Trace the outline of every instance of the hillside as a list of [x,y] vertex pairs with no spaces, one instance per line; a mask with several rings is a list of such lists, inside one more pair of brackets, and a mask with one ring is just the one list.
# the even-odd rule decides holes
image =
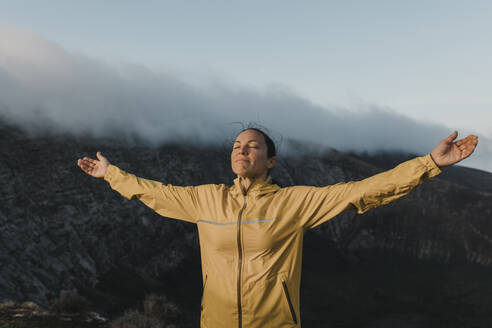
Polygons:
[[[2,123],[0,127],[0,264],[0,301],[31,301],[47,307],[63,290],[76,289],[89,300],[93,310],[111,318],[140,302],[147,293],[156,292],[167,295],[181,310],[178,327],[198,327],[201,291],[200,258],[197,230],[193,224],[161,217],[137,201],[128,201],[112,190],[103,179],[94,179],[84,174],[76,165],[76,159],[85,156],[94,157],[99,150],[114,164],[138,176],[179,185],[218,183],[232,184],[228,147],[205,147],[192,144],[169,144],[153,149],[137,142],[130,144],[115,140],[95,140],[64,136],[30,137],[17,128]],[[361,215],[348,211],[305,235],[301,298],[303,327],[451,327],[486,327],[492,325],[492,316],[487,310],[492,298],[492,174],[462,167],[445,168],[443,174],[427,182],[403,199]],[[321,152],[305,152],[301,155],[281,154],[272,176],[282,185],[325,185],[364,178],[388,168],[409,156],[400,154],[358,155],[328,150]]]

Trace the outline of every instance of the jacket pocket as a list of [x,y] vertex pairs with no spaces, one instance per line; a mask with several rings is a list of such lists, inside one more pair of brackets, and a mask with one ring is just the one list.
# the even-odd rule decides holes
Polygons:
[[272,273],[269,277],[265,278],[261,281],[257,282],[256,286],[251,285],[248,293],[248,297],[244,299],[243,307],[248,309],[248,312],[251,314],[252,326],[257,327],[297,327],[299,320],[294,314],[296,321],[293,320],[292,310],[289,308],[290,296],[288,302],[283,287],[282,281],[288,281],[287,276],[287,272]]
[[204,281],[202,293],[201,300],[201,311],[203,311],[203,305],[205,290],[207,282],[208,275],[206,273],[205,278],[205,280]]
[[290,297],[287,286],[286,282],[283,280],[282,279],[282,283],[284,294],[286,298],[291,314],[293,322],[297,325],[297,319],[295,311],[292,303]]

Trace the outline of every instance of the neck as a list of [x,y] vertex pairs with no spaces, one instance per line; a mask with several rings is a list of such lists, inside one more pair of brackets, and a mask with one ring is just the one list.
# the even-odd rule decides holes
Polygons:
[[240,178],[239,181],[243,189],[243,191],[247,191],[248,189],[255,180],[260,179],[265,181],[267,178],[267,174],[265,171],[265,173],[259,176],[254,177],[238,176]]

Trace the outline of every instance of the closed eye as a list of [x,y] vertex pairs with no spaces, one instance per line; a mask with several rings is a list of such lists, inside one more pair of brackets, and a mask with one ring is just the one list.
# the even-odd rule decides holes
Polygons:
[[[249,145],[249,148],[259,148],[259,146],[257,145]],[[233,146],[233,149],[237,149],[241,147],[239,146]]]

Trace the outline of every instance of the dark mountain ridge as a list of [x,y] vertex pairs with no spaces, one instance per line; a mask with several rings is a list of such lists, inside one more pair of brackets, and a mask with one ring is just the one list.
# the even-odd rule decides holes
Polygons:
[[[230,167],[229,148],[194,144],[168,144],[155,148],[147,147],[137,139],[123,142],[115,138],[102,140],[67,136],[45,135],[32,137],[15,127],[4,124],[0,127],[0,198],[0,302],[11,300],[22,302],[28,300],[45,306],[63,290],[78,289],[97,310],[110,316],[135,303],[148,292],[158,291],[170,296],[183,310],[182,327],[197,327],[201,292],[200,257],[196,227],[186,222],[161,217],[138,201],[128,201],[112,190],[104,180],[90,178],[77,167],[76,160],[84,156],[95,157],[96,151],[101,151],[114,165],[142,177],[179,185],[196,185],[208,183],[232,184],[234,176]],[[401,327],[435,327],[474,322],[476,327],[492,322],[484,307],[491,299],[489,275],[492,262],[492,173],[462,167],[452,167],[443,169],[443,174],[426,182],[406,197],[362,215],[352,211],[344,213],[306,234],[305,238],[302,289],[301,294],[303,327],[318,327],[332,325],[339,327],[386,327],[396,322]],[[281,154],[272,175],[282,185],[327,185],[343,181],[359,180],[394,166],[411,155],[399,154],[355,155],[327,149],[320,151],[305,151],[301,154]],[[303,149],[317,149],[307,144]],[[355,311],[360,315],[356,318],[350,314]]]

